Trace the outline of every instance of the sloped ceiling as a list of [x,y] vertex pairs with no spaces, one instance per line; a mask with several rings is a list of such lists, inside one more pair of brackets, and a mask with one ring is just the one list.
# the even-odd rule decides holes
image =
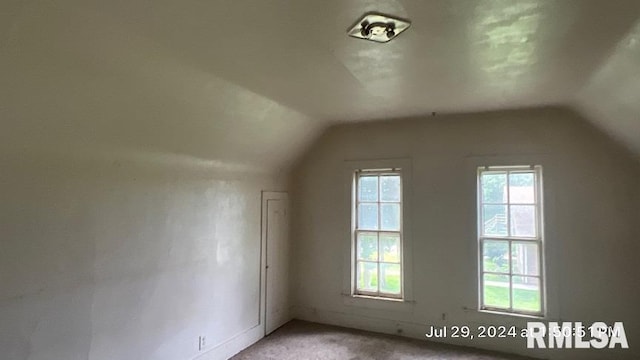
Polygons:
[[[4,130],[0,136],[3,148],[71,151],[136,152],[224,162],[272,169],[286,165],[324,127],[335,122],[372,120],[440,112],[465,112],[564,104],[579,108],[588,118],[640,153],[640,95],[638,27],[640,4],[637,0],[491,1],[423,1],[417,0],[233,1],[159,0],[85,1],[11,0],[0,3],[0,115]],[[345,30],[366,11],[377,11],[412,19],[413,27],[390,43],[378,44],[346,37]]]
[[611,54],[598,70],[591,77],[574,101],[574,106],[580,110],[586,117],[632,150],[635,154],[640,155],[640,20],[625,38],[621,40]]

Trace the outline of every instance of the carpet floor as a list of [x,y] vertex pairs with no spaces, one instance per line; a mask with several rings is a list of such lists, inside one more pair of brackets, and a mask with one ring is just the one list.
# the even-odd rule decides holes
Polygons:
[[441,344],[400,337],[307,322],[297,320],[293,320],[263,339],[234,356],[231,360],[384,360],[388,359],[413,360],[523,360],[528,358],[462,347]]

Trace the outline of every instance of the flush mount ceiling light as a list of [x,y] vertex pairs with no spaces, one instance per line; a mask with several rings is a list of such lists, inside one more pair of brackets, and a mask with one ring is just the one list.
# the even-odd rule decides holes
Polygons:
[[377,13],[368,13],[351,28],[347,31],[348,35],[353,37],[383,43],[387,42],[396,37],[410,26],[410,22],[407,20],[400,19]]

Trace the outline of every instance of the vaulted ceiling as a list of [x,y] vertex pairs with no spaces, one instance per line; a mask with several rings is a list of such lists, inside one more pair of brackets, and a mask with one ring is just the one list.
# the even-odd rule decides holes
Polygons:
[[[235,1],[157,0],[89,1],[10,0],[0,3],[0,120],[3,124],[2,146],[24,147],[27,138],[35,148],[87,148],[176,155],[188,158],[273,167],[288,163],[326,124],[420,115],[433,112],[467,112],[564,104],[577,109],[593,122],[640,154],[640,3],[636,0],[588,0],[534,1],[530,0],[430,1],[413,0]],[[377,11],[412,20],[411,28],[389,43],[381,44],[346,37],[345,30],[367,11]]]

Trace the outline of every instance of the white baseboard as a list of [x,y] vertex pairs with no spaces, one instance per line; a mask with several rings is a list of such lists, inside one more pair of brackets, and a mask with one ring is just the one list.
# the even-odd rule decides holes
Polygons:
[[205,353],[198,356],[193,360],[226,360],[258,341],[264,337],[264,328],[263,324],[259,324],[236,335],[224,342],[212,348]]

